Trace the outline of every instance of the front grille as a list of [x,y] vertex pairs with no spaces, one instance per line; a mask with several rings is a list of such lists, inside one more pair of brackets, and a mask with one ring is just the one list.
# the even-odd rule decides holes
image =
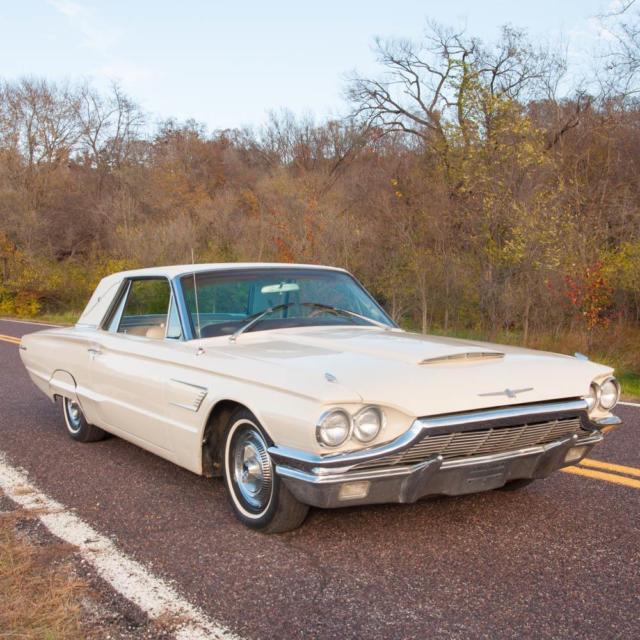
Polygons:
[[400,453],[393,454],[359,465],[358,468],[374,468],[398,465],[407,465],[419,463],[436,454],[440,455],[447,460],[502,453],[538,445],[546,444],[574,434],[587,435],[581,428],[581,422],[579,417],[520,425],[476,430],[439,435],[426,436],[420,441]]

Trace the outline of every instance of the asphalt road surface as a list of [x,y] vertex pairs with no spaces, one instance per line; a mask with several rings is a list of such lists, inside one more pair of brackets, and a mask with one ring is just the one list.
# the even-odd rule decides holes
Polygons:
[[[606,464],[579,468],[580,474],[560,472],[519,492],[496,491],[464,497],[428,499],[412,505],[390,505],[326,511],[313,509],[301,530],[271,537],[247,529],[236,521],[227,503],[222,481],[199,477],[115,437],[95,444],[78,444],[66,436],[59,410],[30,383],[19,360],[17,344],[0,338],[0,449],[12,465],[23,467],[40,489],[75,512],[100,532],[116,541],[121,550],[173,584],[182,596],[244,638],[577,638],[640,638],[640,407],[622,406],[616,410],[626,424],[609,434],[591,457]],[[0,335],[18,337],[39,327],[0,320]]]

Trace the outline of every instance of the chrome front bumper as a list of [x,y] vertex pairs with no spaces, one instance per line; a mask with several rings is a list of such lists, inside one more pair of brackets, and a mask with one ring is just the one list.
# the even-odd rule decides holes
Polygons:
[[[601,429],[621,422],[613,415],[599,423],[589,420],[584,400],[574,400],[467,413],[416,420],[410,430],[395,440],[384,445],[351,453],[320,456],[273,446],[269,451],[276,464],[276,471],[294,496],[303,503],[324,508],[394,502],[413,502],[427,495],[461,495],[499,488],[512,480],[544,478],[560,468],[574,464],[588,454],[592,447],[603,439]],[[408,449],[427,435],[469,430],[486,427],[514,425],[527,420],[559,419],[570,415],[579,416],[585,433],[580,436],[576,434],[546,444],[484,456],[473,456],[446,460],[440,455],[434,455],[417,464],[388,466],[368,469],[358,468]]]

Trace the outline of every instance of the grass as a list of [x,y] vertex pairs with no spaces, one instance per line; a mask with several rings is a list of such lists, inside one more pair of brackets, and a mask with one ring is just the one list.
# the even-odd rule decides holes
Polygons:
[[618,377],[622,387],[622,392],[623,399],[634,401],[640,400],[640,374],[629,372],[623,372]]
[[76,323],[80,314],[79,312],[63,312],[65,313],[43,314],[33,317],[11,316],[1,316],[0,319],[5,319],[10,320],[12,319],[40,323],[38,322],[65,325],[72,325]]
[[73,567],[73,550],[69,546],[61,544],[36,545],[18,531],[15,524],[29,516],[16,511],[0,514],[0,639],[41,640],[85,640],[91,636],[82,622],[83,612],[81,602],[87,592],[88,586],[75,575]]

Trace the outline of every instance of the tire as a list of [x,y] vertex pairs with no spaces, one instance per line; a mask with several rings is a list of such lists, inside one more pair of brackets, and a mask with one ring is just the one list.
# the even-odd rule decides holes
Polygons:
[[239,409],[230,416],[225,430],[223,460],[223,476],[230,502],[236,517],[246,526],[267,533],[281,533],[298,528],[306,517],[309,507],[296,499],[277,475],[267,450],[269,440],[254,415],[246,409]]
[[67,432],[71,438],[79,442],[88,443],[102,440],[108,436],[107,432],[87,422],[80,406],[78,402],[72,399],[64,397],[62,400],[62,410]]
[[497,489],[503,491],[514,491],[522,489],[528,486],[535,481],[534,479],[530,479],[524,478],[526,479],[517,479],[509,482],[503,486]]

